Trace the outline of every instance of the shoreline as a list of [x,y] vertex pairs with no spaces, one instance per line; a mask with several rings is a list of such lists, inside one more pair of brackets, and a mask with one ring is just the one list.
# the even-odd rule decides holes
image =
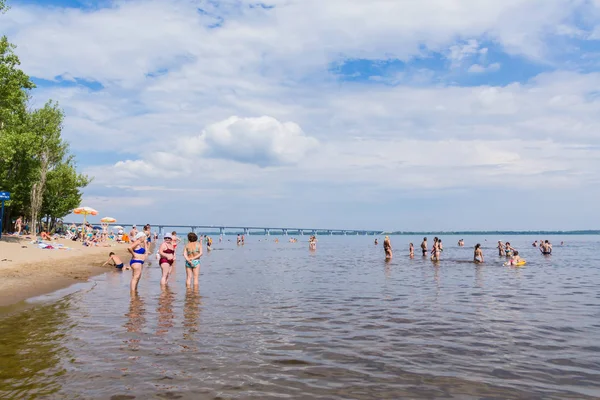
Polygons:
[[68,240],[58,240],[51,242],[68,246],[70,250],[54,250],[40,249],[29,240],[11,236],[4,236],[0,242],[0,307],[5,307],[17,304],[31,298],[51,293],[78,283],[87,281],[92,277],[114,269],[114,266],[101,266],[108,258],[108,253],[113,252],[124,261],[129,259],[126,244],[115,244],[110,247],[96,247],[90,248],[82,246],[80,242],[75,242]]

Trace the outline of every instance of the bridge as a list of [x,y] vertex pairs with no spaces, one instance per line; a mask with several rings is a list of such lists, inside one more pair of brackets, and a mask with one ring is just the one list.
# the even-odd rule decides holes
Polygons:
[[[239,234],[250,235],[285,235],[294,235],[301,236],[306,234],[313,235],[379,235],[383,233],[381,230],[359,230],[337,229],[296,228],[260,227],[248,226],[250,227],[236,226],[195,225],[182,225],[150,224],[153,228],[158,227],[159,235],[166,231],[172,231],[178,228],[186,229],[192,232],[205,233],[216,233],[218,229],[219,235],[235,235]],[[117,226],[130,227],[135,226],[141,229],[145,224],[118,223],[108,224],[110,226]],[[65,222],[64,225],[70,225],[72,222]]]

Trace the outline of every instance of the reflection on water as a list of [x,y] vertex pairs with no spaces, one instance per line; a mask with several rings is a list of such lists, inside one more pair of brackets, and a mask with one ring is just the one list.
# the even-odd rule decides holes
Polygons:
[[201,299],[199,292],[199,288],[188,288],[186,292],[184,308],[184,319],[183,324],[186,329],[184,330],[183,338],[189,340],[194,340],[195,335],[198,331],[199,319],[200,315]]
[[161,292],[159,297],[157,310],[158,316],[158,328],[156,332],[157,335],[162,335],[166,334],[173,325],[174,316],[173,307],[174,295],[172,291],[169,286],[161,287]]
[[[547,259],[529,245],[535,238],[508,238],[529,261],[525,268],[506,268],[490,244],[485,250],[486,264],[472,264],[472,248],[446,247],[441,261],[434,263],[427,258],[409,259],[407,251],[395,250],[393,259],[385,263],[381,246],[372,246],[372,237],[321,238],[317,252],[309,252],[307,243],[272,243],[251,237],[244,247],[225,241],[207,254],[201,267],[200,290],[185,288],[185,270],[180,256],[172,283],[162,290],[159,284],[161,273],[157,265],[145,269],[138,293],[131,295],[128,288],[129,272],[112,272],[97,279],[97,286],[59,301],[5,317],[0,322],[0,398],[179,398],[183,399],[226,398],[268,398],[388,399],[409,398],[588,399],[600,397],[600,312],[598,243],[594,237],[569,238],[570,246],[557,247]],[[418,238],[392,237],[395,248],[404,248],[401,241],[418,242]],[[483,242],[485,238],[474,238],[472,243]],[[448,236],[445,243],[457,242]]]
[[35,309],[29,309],[15,315],[8,316],[0,321],[0,399],[24,399],[44,397],[57,392],[61,388],[60,377],[66,372],[60,363],[67,361],[69,356],[63,344],[65,330],[69,328],[68,314],[69,300],[65,299],[54,304],[41,306]]

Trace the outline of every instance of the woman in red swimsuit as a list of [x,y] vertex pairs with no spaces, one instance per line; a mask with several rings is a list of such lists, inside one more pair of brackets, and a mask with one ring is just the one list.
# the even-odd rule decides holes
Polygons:
[[162,277],[160,283],[162,287],[167,284],[172,269],[173,261],[174,263],[175,250],[172,243],[172,236],[170,233],[166,233],[164,238],[164,242],[160,245],[159,252],[160,258],[159,263],[162,270]]

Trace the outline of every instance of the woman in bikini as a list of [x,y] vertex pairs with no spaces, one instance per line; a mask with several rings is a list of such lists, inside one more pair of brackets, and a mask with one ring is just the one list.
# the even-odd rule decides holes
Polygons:
[[159,262],[162,272],[162,277],[160,283],[162,287],[167,284],[172,270],[172,266],[174,262],[174,258],[175,250],[172,241],[172,234],[166,233],[164,237],[164,241],[159,248],[158,252],[160,256]]
[[137,289],[138,284],[141,277],[143,267],[146,257],[146,235],[142,232],[137,233],[131,246],[128,247],[128,252],[132,255],[132,259],[130,261],[130,266],[132,269],[132,276],[130,286],[130,290],[134,293]]
[[434,261],[439,261],[440,252],[439,243],[439,239],[436,237],[435,237],[431,252],[431,260]]
[[385,253],[385,257],[387,260],[391,260],[393,256],[393,254],[391,242],[389,236],[385,236],[383,244],[384,251]]
[[193,232],[188,234],[188,241],[189,243],[185,246],[183,254],[186,261],[185,265],[186,267],[186,287],[192,287],[192,276],[194,280],[194,285],[197,289],[199,285],[198,281],[199,277],[200,258],[203,254],[202,249],[202,244],[198,242],[198,236]]
[[511,257],[513,253],[514,249],[511,245],[510,242],[506,242],[505,247],[505,253],[506,257]]
[[482,263],[484,262],[484,258],[483,253],[481,249],[481,245],[479,243],[477,244],[476,245],[474,251],[474,262],[477,263]]

